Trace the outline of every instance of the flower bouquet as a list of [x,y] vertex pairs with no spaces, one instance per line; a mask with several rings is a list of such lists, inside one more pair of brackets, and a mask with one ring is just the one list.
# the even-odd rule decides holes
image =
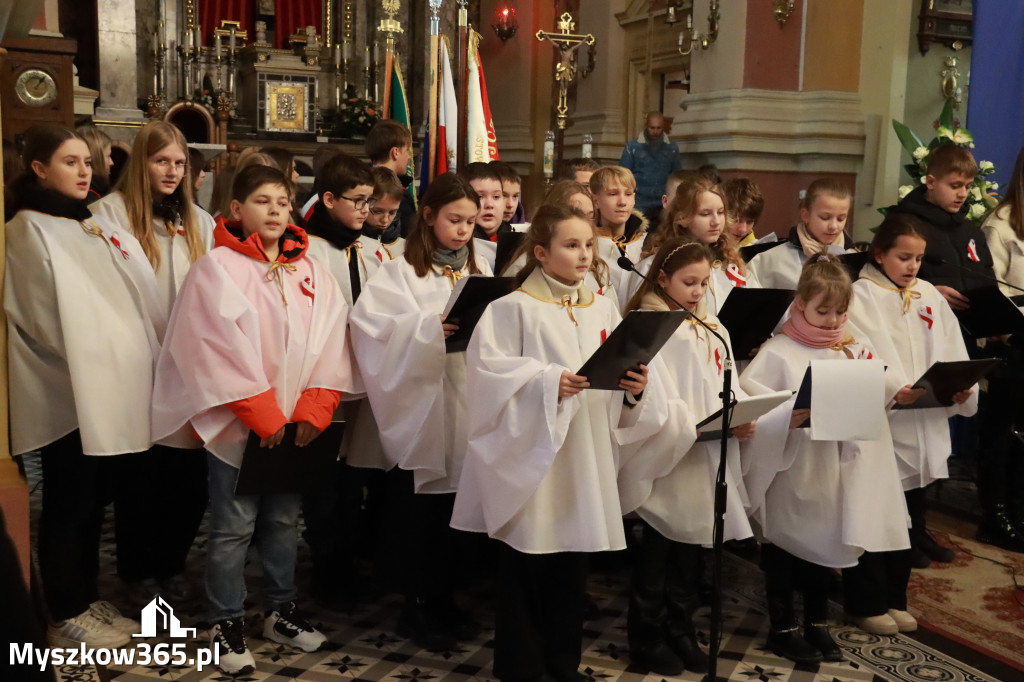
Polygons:
[[[906,125],[894,120],[893,127],[902,145],[913,157],[914,162],[906,165],[905,169],[914,183],[900,186],[899,191],[899,199],[903,198],[917,186],[924,183],[927,175],[928,160],[931,152],[942,145],[953,144],[967,148],[974,148],[973,135],[965,128],[960,127],[960,122],[953,118],[952,102],[947,100],[938,120],[934,124],[936,135],[927,145]],[[966,202],[968,209],[967,217],[971,222],[980,225],[989,211],[999,203],[998,184],[988,179],[996,170],[992,162],[983,160],[978,162],[978,172],[970,189]],[[893,207],[878,209],[884,216]]]
[[333,118],[332,135],[338,137],[349,139],[363,139],[376,122],[381,119],[377,109],[377,104],[373,101],[356,97],[351,97],[341,103]]

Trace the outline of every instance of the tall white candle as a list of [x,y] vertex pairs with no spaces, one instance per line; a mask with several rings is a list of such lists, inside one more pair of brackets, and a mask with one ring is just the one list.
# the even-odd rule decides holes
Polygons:
[[235,52],[237,43],[236,44],[237,39],[236,32],[233,28],[230,34],[229,46],[232,53]]
[[342,54],[342,48],[341,44],[336,44],[334,47],[334,65],[339,68],[341,64]]
[[203,43],[202,38],[202,32],[201,25],[196,25],[195,30],[195,41],[197,49],[201,48]]
[[214,53],[217,58],[221,57],[222,53],[222,41],[220,35],[215,35],[214,42]]

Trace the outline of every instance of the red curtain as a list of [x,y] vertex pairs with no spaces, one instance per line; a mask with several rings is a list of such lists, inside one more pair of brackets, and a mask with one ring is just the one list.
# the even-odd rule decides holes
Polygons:
[[[295,33],[304,33],[305,27],[311,25],[315,27],[318,35],[322,33],[323,23],[322,19],[323,5],[322,0],[276,0],[275,37],[275,48],[286,49],[288,45],[287,41],[289,36]],[[321,37],[321,43],[329,42],[322,35]]]
[[[239,21],[242,29],[248,32],[247,44],[255,41],[255,34],[252,11],[253,5],[253,0],[199,0],[198,21],[202,29],[203,46],[212,46],[212,35],[214,30],[220,26],[221,20],[230,20]],[[228,41],[223,40],[225,49]]]

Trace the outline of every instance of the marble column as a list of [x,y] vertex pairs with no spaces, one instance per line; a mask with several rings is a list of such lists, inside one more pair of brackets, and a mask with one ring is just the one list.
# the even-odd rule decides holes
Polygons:
[[143,121],[143,112],[137,107],[138,89],[138,57],[136,34],[136,0],[97,0],[98,24],[100,104],[96,112],[96,118],[103,121],[138,122]]

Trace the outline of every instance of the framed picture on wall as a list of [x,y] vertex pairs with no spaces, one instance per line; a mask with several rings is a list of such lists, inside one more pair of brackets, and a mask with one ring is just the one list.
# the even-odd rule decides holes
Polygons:
[[921,0],[918,37],[920,51],[923,56],[933,43],[939,43],[956,50],[970,45],[972,41],[973,0]]

